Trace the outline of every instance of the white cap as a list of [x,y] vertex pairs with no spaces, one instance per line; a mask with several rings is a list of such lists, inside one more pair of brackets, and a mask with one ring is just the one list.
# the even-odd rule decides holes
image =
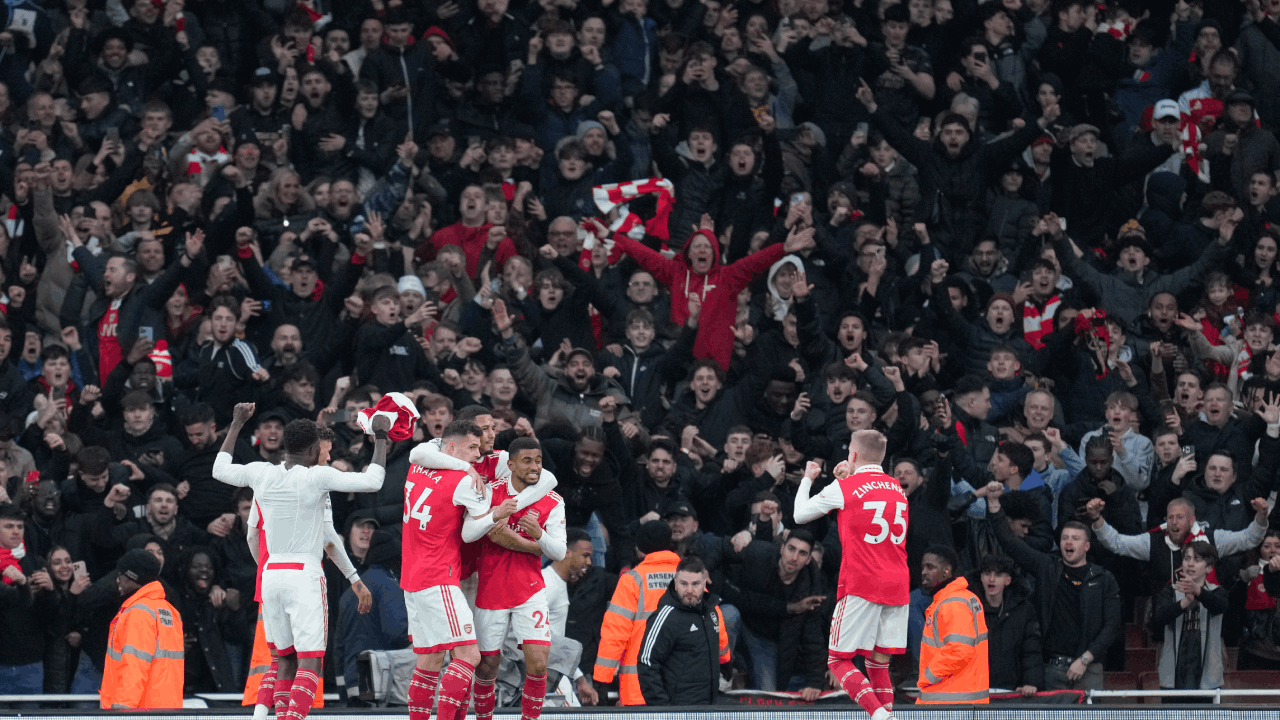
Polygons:
[[1180,109],[1176,101],[1169,99],[1164,99],[1157,102],[1154,107],[1152,119],[1173,118],[1180,118],[1181,114]]
[[426,296],[425,288],[419,277],[415,275],[404,275],[399,280],[397,284],[397,290],[401,293],[408,291],[417,292],[425,298]]

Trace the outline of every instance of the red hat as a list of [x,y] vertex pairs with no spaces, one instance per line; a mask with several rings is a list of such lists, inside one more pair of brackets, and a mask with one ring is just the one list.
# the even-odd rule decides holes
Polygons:
[[416,421],[420,416],[415,404],[406,396],[396,391],[383,395],[376,405],[371,408],[361,410],[356,421],[366,434],[373,435],[372,424],[373,418],[380,415],[388,417],[392,424],[387,437],[392,441],[401,441],[409,439],[413,436]]
[[432,26],[425,31],[422,37],[424,41],[433,36],[437,36],[441,38],[452,48],[457,49],[447,32],[437,26]]

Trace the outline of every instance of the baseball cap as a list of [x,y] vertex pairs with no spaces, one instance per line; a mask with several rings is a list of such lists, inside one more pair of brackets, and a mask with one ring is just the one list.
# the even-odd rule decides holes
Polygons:
[[1171,99],[1164,99],[1157,102],[1154,107],[1153,115],[1153,119],[1171,118],[1178,119],[1181,114],[1177,102]]
[[668,504],[663,513],[663,518],[666,518],[677,515],[690,517],[696,520],[698,517],[696,511],[691,504],[683,500],[677,500]]
[[579,347],[574,347],[564,358],[566,364],[573,358],[580,355],[585,356],[589,362],[591,362],[594,367],[594,357],[589,350]]

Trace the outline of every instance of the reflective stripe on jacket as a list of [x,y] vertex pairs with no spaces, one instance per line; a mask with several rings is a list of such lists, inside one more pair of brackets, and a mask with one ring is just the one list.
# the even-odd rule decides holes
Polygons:
[[680,557],[671,551],[660,551],[648,554],[642,562],[620,578],[602,624],[599,647],[593,676],[596,681],[608,684],[618,675],[621,705],[645,705],[637,672],[637,661],[648,617],[655,611],[674,576]]
[[920,675],[918,683],[921,693],[918,703],[948,703],[989,704],[989,677],[988,634],[981,602],[969,589],[965,577],[955,579],[936,593],[925,614],[926,619],[920,647]]
[[142,709],[181,708],[183,704],[184,664],[184,639],[181,619],[177,611],[166,601],[164,588],[158,580],[142,587],[126,600],[111,624],[100,695],[102,709]]
[[[242,706],[256,706],[258,691],[263,678],[270,668],[272,660],[271,653],[265,638],[263,615],[260,608],[259,612],[249,669],[242,701]],[[320,677],[318,683],[312,708],[324,707],[324,678]]]

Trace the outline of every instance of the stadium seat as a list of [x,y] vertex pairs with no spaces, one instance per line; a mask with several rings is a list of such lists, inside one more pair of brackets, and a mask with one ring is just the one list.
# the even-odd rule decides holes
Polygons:
[[[1138,672],[1139,680],[1139,688],[1145,690],[1157,690],[1161,688],[1159,673],[1155,671]],[[1141,702],[1152,704],[1160,704],[1163,698],[1153,697],[1142,698]]]
[[1143,648],[1147,647],[1146,638],[1144,628],[1140,625],[1131,623],[1125,625],[1125,645],[1127,649],[1139,648]]
[[[1228,689],[1239,689],[1262,688],[1275,689],[1280,687],[1280,673],[1268,670],[1246,670],[1244,671],[1229,671],[1224,673],[1224,686]],[[1231,703],[1262,704],[1275,705],[1278,699],[1274,696],[1237,696],[1229,698]]]
[[1139,673],[1157,670],[1159,648],[1131,647],[1126,650],[1126,659],[1125,666],[1127,670]]
[[[1130,671],[1104,672],[1104,688],[1108,690],[1134,690],[1139,688],[1138,681],[1138,673]],[[1124,704],[1134,702],[1132,698],[1105,697],[1096,699],[1094,703],[1115,704]]]

